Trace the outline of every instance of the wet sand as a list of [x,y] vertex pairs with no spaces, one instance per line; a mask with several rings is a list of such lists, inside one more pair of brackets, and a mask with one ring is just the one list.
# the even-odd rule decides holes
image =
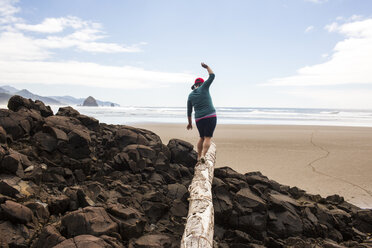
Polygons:
[[[271,179],[275,180],[280,183],[301,188],[312,194],[319,194],[324,197],[328,195],[337,194],[342,196],[348,201],[360,207],[367,208],[372,208],[372,128],[358,127],[301,126],[265,125],[218,125],[213,139],[217,146],[217,167],[228,166],[241,173],[260,171]],[[186,125],[176,124],[139,123],[132,126],[149,129],[159,135],[166,145],[171,138],[177,138],[185,140],[195,145],[198,139],[198,134],[195,124],[193,130],[187,132]]]

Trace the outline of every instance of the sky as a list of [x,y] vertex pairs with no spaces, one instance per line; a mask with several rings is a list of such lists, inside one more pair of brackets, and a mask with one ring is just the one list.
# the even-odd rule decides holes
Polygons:
[[198,77],[208,78],[208,72],[200,66],[201,61],[207,63],[215,73],[216,77],[210,89],[214,104],[218,107],[272,107],[372,109],[372,0],[244,0],[135,0],[0,0],[0,85],[9,85],[21,89],[25,88],[36,94],[45,96],[70,95],[76,97],[86,97],[90,95],[101,100],[112,101],[124,106],[185,106],[194,80]]

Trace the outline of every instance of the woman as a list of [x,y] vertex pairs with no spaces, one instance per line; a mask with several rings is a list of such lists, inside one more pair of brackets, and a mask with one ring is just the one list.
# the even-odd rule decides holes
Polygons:
[[201,62],[201,66],[207,70],[209,74],[209,78],[205,81],[201,78],[197,78],[192,88],[193,91],[189,94],[187,106],[188,123],[187,128],[188,130],[192,129],[192,120],[191,115],[193,107],[195,110],[195,120],[200,136],[200,138],[197,144],[198,157],[198,161],[205,163],[205,156],[210,146],[213,135],[214,130],[216,126],[217,120],[216,111],[213,105],[211,97],[209,92],[209,88],[215,77],[215,75],[209,66]]

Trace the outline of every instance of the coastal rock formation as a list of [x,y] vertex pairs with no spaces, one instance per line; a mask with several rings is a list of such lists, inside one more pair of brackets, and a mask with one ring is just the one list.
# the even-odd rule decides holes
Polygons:
[[[60,108],[56,115],[41,102],[34,102],[18,96],[9,100],[9,109],[0,109],[0,247],[179,247],[188,209],[188,187],[193,177],[196,155],[192,145],[184,141],[173,139],[166,146],[156,134],[148,130],[122,125],[108,125],[84,115],[70,107]],[[372,242],[370,235],[372,231],[372,210],[359,208],[345,201],[341,196],[335,195],[324,198],[318,195],[311,195],[300,189],[279,184],[258,172],[241,174],[228,167],[215,168],[212,191],[215,214],[214,247],[370,247]]]
[[95,99],[91,96],[90,96],[86,98],[83,103],[83,106],[98,106],[98,105]]

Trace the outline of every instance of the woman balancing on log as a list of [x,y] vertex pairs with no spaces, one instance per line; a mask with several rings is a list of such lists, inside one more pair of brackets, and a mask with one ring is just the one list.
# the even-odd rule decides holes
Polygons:
[[217,120],[216,111],[213,105],[209,90],[209,88],[215,77],[215,75],[209,66],[201,62],[201,66],[207,70],[209,74],[209,78],[205,81],[201,78],[197,78],[193,86],[191,87],[192,91],[188,96],[187,111],[188,121],[187,130],[192,129],[192,118],[191,116],[193,107],[195,110],[195,120],[200,136],[200,138],[197,144],[198,158],[198,162],[205,163],[205,156],[211,144],[211,139],[216,126]]

